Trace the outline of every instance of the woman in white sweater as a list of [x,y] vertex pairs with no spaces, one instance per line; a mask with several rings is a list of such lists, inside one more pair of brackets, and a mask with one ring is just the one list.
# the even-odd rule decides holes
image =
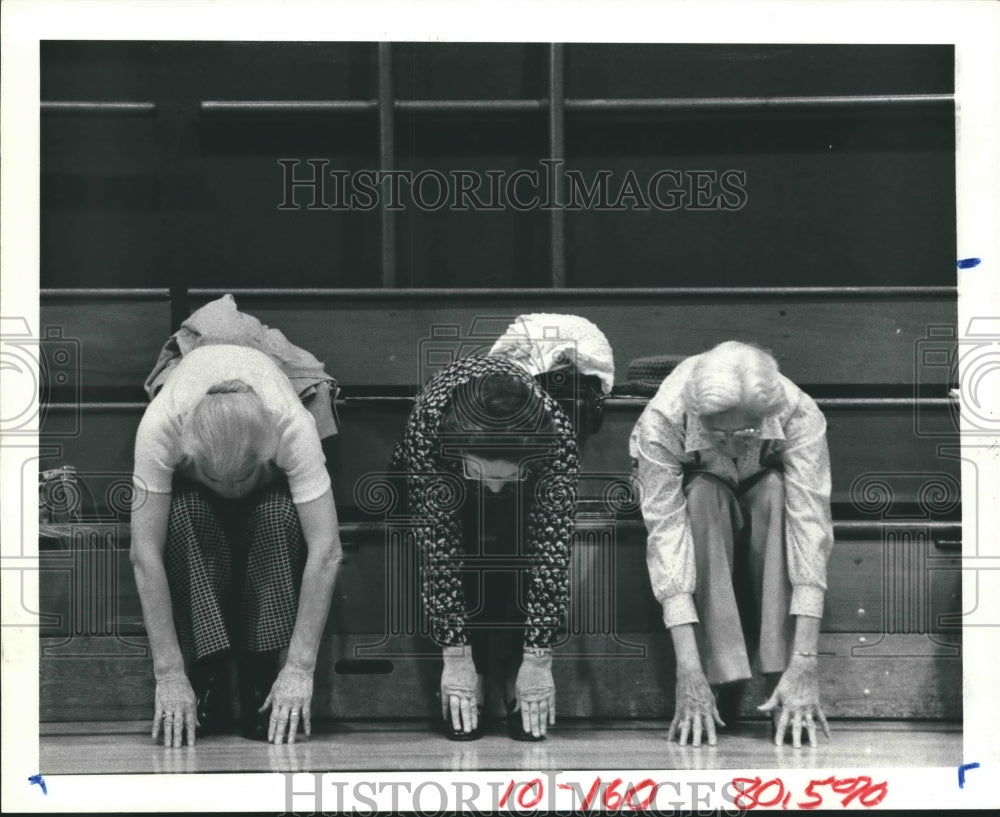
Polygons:
[[816,721],[829,734],[818,696],[818,637],[826,584],[826,566],[833,540],[830,506],[830,472],[825,419],[813,400],[779,372],[773,356],[753,346],[731,341],[683,361],[664,381],[631,433],[630,448],[642,497],[642,511],[648,534],[647,561],[654,594],[663,607],[664,622],[671,633],[677,660],[676,707],[669,737],[699,745],[704,734],[711,745],[716,742],[715,726],[722,723],[713,690],[726,694],[751,677],[751,660],[775,684],[773,694],[759,709],[772,713],[776,743],[782,743],[789,725],[797,748],[805,727],[811,744],[816,745]]
[[163,728],[165,745],[176,747],[201,735],[230,731],[234,726],[229,709],[228,662],[235,657],[239,675],[242,734],[255,739],[294,742],[300,721],[309,735],[313,678],[318,647],[328,612],[341,551],[333,495],[316,423],[278,363],[262,351],[239,345],[218,344],[193,348],[176,364],[142,418],[136,439],[132,525],[132,560],[153,658],[156,686],[153,737]]

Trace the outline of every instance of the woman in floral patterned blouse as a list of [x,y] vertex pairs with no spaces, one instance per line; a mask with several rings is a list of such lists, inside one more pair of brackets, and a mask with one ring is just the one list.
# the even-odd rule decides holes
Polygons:
[[[816,721],[829,734],[818,696],[817,648],[826,584],[826,567],[833,541],[830,502],[830,468],[825,419],[814,401],[779,371],[774,357],[757,347],[731,341],[683,361],[665,380],[641,416],[631,436],[630,448],[642,494],[642,512],[648,532],[647,560],[653,592],[662,605],[665,625],[670,630],[677,658],[676,710],[669,736],[699,746],[704,730],[711,745],[716,742],[715,723],[723,725],[710,685],[729,698],[752,673],[747,643],[755,647],[754,662],[776,688],[761,710],[773,713],[776,743],[781,743],[789,725],[795,747],[800,747],[802,728],[816,746]],[[738,597],[751,602],[740,608]]]
[[[502,356],[475,356],[457,360],[429,381],[418,396],[403,438],[392,455],[394,468],[405,473],[410,514],[419,520],[416,536],[421,553],[421,594],[434,642],[443,648],[441,704],[449,738],[466,741],[480,736],[479,711],[483,696],[483,674],[501,684],[511,737],[540,740],[555,721],[555,692],[551,669],[551,647],[563,622],[568,603],[568,574],[579,468],[575,430],[565,411],[522,366]],[[476,560],[490,560],[476,568]]]

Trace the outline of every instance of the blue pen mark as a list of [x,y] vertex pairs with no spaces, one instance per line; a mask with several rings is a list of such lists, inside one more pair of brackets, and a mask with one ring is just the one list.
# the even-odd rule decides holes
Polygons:
[[957,267],[960,269],[967,269],[976,267],[981,263],[981,259],[976,257],[961,259],[957,261]]
[[42,775],[40,773],[35,775],[29,776],[28,780],[30,785],[39,785],[43,793],[43,794],[47,795],[47,789],[46,784]]
[[965,764],[958,766],[958,783],[960,788],[964,788],[965,778],[965,771],[978,768],[981,766],[977,761],[973,763]]

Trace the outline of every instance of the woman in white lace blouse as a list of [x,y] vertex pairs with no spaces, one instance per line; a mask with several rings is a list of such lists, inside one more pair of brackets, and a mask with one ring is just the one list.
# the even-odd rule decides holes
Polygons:
[[664,381],[631,433],[630,449],[642,495],[642,511],[648,534],[647,561],[653,590],[672,636],[677,660],[676,707],[669,737],[699,745],[704,734],[711,745],[716,742],[715,724],[723,725],[714,693],[729,701],[751,675],[751,654],[758,670],[768,676],[774,692],[759,709],[772,713],[775,741],[781,744],[790,725],[794,746],[800,746],[803,727],[815,746],[817,721],[827,735],[829,730],[818,699],[817,648],[826,584],[826,566],[833,540],[830,506],[830,472],[825,419],[813,400],[780,372],[773,356],[756,347],[730,340],[682,362]]

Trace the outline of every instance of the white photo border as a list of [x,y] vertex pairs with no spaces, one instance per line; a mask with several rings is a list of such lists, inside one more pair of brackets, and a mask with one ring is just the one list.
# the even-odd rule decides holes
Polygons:
[[[34,329],[39,323],[39,41],[44,40],[216,40],[485,41],[546,42],[936,43],[956,46],[957,260],[976,257],[979,265],[958,271],[960,330],[976,317],[1000,317],[1000,230],[1000,150],[1000,4],[977,0],[934,3],[929,0],[725,2],[641,2],[637,0],[553,0],[549,2],[446,2],[263,0],[5,0],[2,5],[2,191],[0,315],[26,316]],[[281,774],[170,775],[61,776],[51,779],[47,796],[27,780],[38,771],[38,628],[2,627],[3,811],[285,811],[286,778]],[[993,732],[1000,721],[993,662],[1000,651],[1000,565],[999,502],[997,441],[963,437],[962,485],[967,521],[975,508],[979,524],[964,526],[963,598],[978,601],[963,626],[964,702],[963,762],[981,764],[960,790],[955,769],[886,768],[878,773],[893,783],[894,795],[883,804],[901,808],[987,807],[1000,805],[991,781],[1000,771],[1000,744]],[[21,437],[0,447],[0,482],[4,511],[21,503],[24,527],[2,526],[3,621],[21,597],[22,566],[37,561],[34,497],[17,495],[22,465],[38,438]],[[669,772],[675,780],[729,780],[733,771]],[[1000,400],[994,373],[986,403],[996,414]],[[23,405],[22,396],[1,392],[4,403]],[[447,773],[434,775],[441,780],[478,777]],[[418,780],[420,775],[398,773],[394,780]],[[807,776],[803,770],[788,771],[788,780]],[[372,781],[388,775],[356,775]]]

